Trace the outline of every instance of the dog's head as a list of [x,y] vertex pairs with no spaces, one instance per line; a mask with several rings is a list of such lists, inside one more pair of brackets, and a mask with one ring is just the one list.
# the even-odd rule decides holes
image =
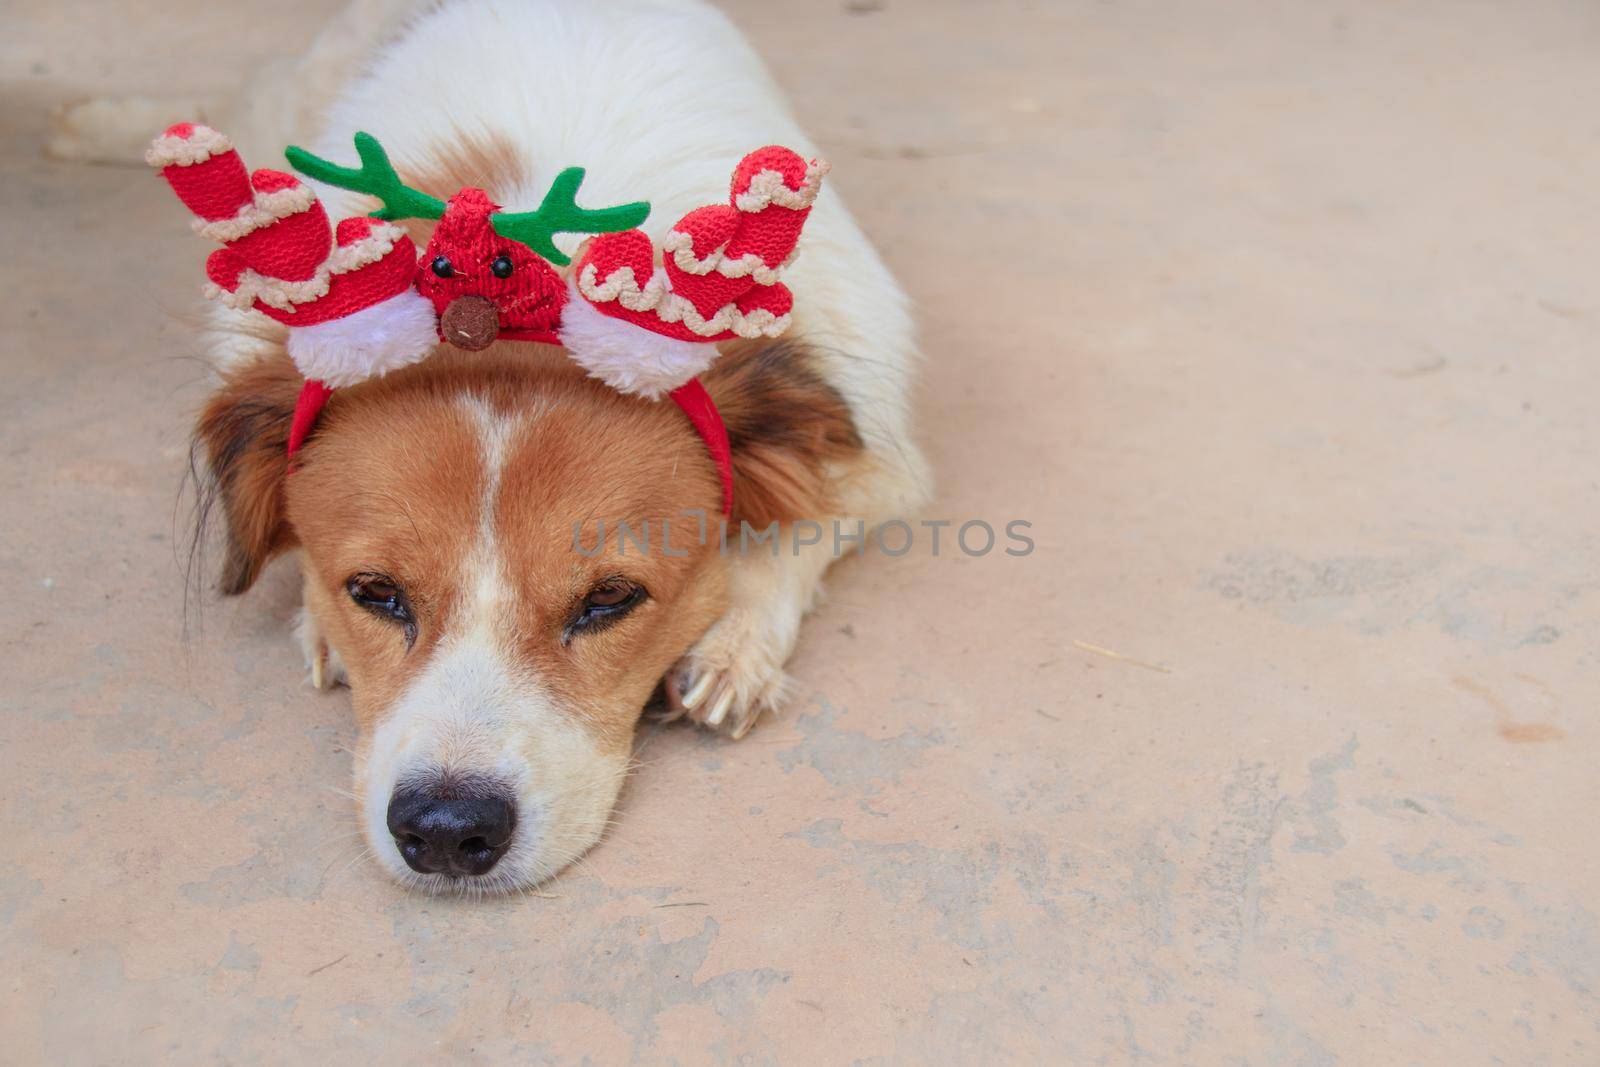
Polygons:
[[[286,441],[301,377],[286,356],[277,354],[231,371],[204,409],[195,431],[227,529],[223,592],[243,593],[273,556],[298,548],[304,573],[306,611],[347,673],[359,726],[354,775],[365,835],[385,869],[426,889],[497,889],[535,883],[559,870],[599,839],[628,767],[634,724],[663,677],[724,609],[730,559],[719,548],[720,486],[704,444],[675,406],[624,396],[584,376],[558,348],[500,344],[476,354],[444,351],[419,365],[337,393],[289,472]],[[795,342],[736,343],[704,380],[727,422],[735,469],[734,529],[825,513],[825,468],[860,446],[849,411]]]

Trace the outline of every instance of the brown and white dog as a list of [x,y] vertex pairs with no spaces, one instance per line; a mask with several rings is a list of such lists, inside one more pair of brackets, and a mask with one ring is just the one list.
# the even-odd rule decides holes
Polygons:
[[[832,538],[796,549],[785,530],[779,552],[722,553],[715,536],[695,539],[686,510],[717,519],[721,487],[705,446],[676,406],[624,396],[589,378],[557,347],[503,342],[475,354],[444,348],[418,365],[336,393],[288,477],[285,443],[301,381],[280,336],[220,308],[208,337],[222,374],[195,430],[226,525],[225,593],[244,593],[274,556],[295,553],[305,582],[298,636],[316,685],[349,684],[361,732],[353,774],[368,843],[390,873],[427,890],[487,891],[529,885],[556,873],[600,838],[628,766],[633,728],[650,697],[664,684],[671,707],[698,723],[738,736],[783,697],[785,663],[833,553]],[[606,4],[460,0],[421,12],[364,58],[325,32],[296,83],[302,95],[359,68],[323,115],[315,151],[336,158],[359,128],[380,138],[408,184],[442,197],[474,184],[505,205],[533,203],[564,165],[588,167],[585,195],[597,203],[651,200],[650,237],[727,186],[728,166],[756,144],[812,149],[747,43],[721,15],[695,0],[623,0]],[[794,294],[794,327],[783,340],[730,342],[703,380],[727,422],[735,470],[733,523],[876,522],[911,512],[925,497],[926,473],[909,436],[908,393],[916,352],[903,296],[831,187],[823,189],[786,282]],[[575,523],[592,549],[598,523],[657,529],[673,523],[673,551],[644,551],[608,536],[598,554],[574,548]],[[319,189],[334,218],[369,207],[346,192]],[[340,17],[342,30],[375,6],[368,0]]]

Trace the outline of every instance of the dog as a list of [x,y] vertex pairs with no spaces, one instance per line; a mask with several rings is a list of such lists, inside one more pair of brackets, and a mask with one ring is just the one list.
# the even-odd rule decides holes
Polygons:
[[[726,423],[734,477],[729,530],[779,528],[775,545],[731,552],[684,516],[720,517],[720,481],[703,442],[677,407],[621,394],[594,380],[556,345],[498,342],[476,353],[452,349],[334,395],[289,472],[287,442],[303,377],[287,355],[282,329],[218,308],[203,337],[220,375],[194,429],[206,497],[223,530],[222,592],[243,595],[275,556],[296,557],[304,583],[295,635],[316,686],[348,685],[359,729],[353,770],[363,832],[380,865],[398,880],[427,892],[487,893],[534,885],[557,873],[602,837],[629,765],[634,726],[655,696],[670,713],[736,738],[784,700],[786,661],[835,551],[831,537],[810,544],[787,533],[804,519],[854,530],[913,513],[928,496],[928,473],[912,439],[910,393],[918,357],[906,298],[831,186],[822,188],[785,282],[794,295],[793,326],[784,338],[728,341],[702,380]],[[326,160],[346,155],[352,131],[371,130],[386,146],[407,185],[440,198],[476,185],[502,205],[534,204],[563,166],[586,166],[585,200],[608,204],[647,197],[653,208],[643,229],[659,244],[671,222],[725,190],[730,166],[754,146],[775,143],[814,153],[752,48],[721,14],[696,0],[618,0],[602,5],[552,0],[454,0],[360,32],[381,5],[361,0],[314,43],[300,77],[273,81],[282,99],[252,99],[235,120],[257,144],[313,111],[304,94],[328,92],[312,149]],[[334,219],[372,209],[351,193],[318,189]],[[600,532],[617,524],[658,533],[654,551]],[[430,225],[407,222],[420,245]]]

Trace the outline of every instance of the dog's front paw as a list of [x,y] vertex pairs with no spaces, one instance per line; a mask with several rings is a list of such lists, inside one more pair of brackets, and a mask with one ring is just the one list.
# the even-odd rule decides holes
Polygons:
[[761,632],[760,620],[735,611],[721,619],[669,673],[665,683],[669,721],[683,717],[736,739],[744,737],[763,713],[779,709],[790,681],[782,668],[790,647]]
[[302,653],[309,672],[309,680],[315,689],[329,689],[348,682],[346,670],[337,652],[328,645],[309,610],[302,607],[297,614],[293,630],[295,640]]

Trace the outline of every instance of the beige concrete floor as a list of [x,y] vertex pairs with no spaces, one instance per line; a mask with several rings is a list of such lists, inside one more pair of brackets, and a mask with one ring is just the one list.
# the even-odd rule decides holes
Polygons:
[[319,1],[139,7],[79,1],[7,18],[1,192],[4,450],[0,543],[3,1060],[20,1063],[396,1060],[615,1062],[1600,1063],[1600,786],[1597,782],[1600,468],[1600,11],[1591,3],[886,3],[733,4],[836,165],[835,179],[920,304],[928,355],[923,426],[941,486],[932,516],[1033,522],[1032,557],[871,559],[843,564],[793,663],[801,697],[741,744],[647,725],[615,833],[540,897],[465,904],[402,894],[361,858],[347,801],[348,696],[309,691],[285,634],[294,585],[282,568],[246,600],[206,605],[201,636],[184,643],[173,502],[203,372],[186,337],[199,253],[158,183],[141,171],[46,164],[37,154],[45,105],[83,91],[226,90],[248,63],[292,49]]

